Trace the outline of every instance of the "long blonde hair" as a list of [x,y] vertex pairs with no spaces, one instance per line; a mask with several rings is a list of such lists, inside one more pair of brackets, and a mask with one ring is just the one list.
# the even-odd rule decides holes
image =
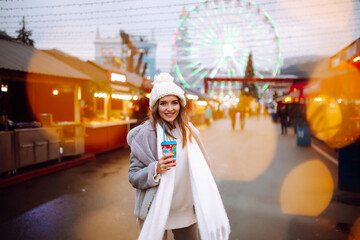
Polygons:
[[[191,143],[192,141],[192,133],[188,120],[187,110],[181,103],[180,99],[177,96],[180,106],[180,110],[178,115],[175,120],[175,122],[180,126],[181,134],[182,132],[183,147],[185,147],[187,143],[187,134],[186,127],[189,132],[189,139]],[[160,98],[154,105],[152,109],[151,108],[152,114],[151,112],[150,120],[152,123],[154,129],[156,129],[156,125],[159,124],[162,126],[164,122],[165,124],[165,132],[166,136],[176,139],[176,137],[172,135],[170,131],[175,127],[170,124],[170,123],[162,119],[158,112],[158,110],[159,102]]]

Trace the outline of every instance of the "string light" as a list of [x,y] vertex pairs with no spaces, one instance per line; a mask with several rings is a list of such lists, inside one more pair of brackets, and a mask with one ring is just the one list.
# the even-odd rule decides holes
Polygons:
[[100,92],[98,93],[97,91],[95,94],[94,92],[94,97],[97,98],[106,98],[107,97],[107,93]]
[[131,100],[133,98],[132,95],[124,94],[118,94],[114,93],[110,96],[114,99],[127,100]]
[[[114,1],[80,3],[27,7],[7,8],[1,7],[1,13],[11,12],[17,10],[26,10],[25,14],[13,15],[15,14],[7,14],[7,16],[0,16],[0,18],[17,17],[19,18],[23,16],[34,18],[41,18],[43,22],[47,22],[44,17],[49,16],[74,16],[90,14],[94,15],[96,14],[116,12],[120,9],[111,8],[110,10],[71,12],[67,11],[61,12],[61,8],[79,6],[96,6],[110,4],[114,4],[113,6],[118,7],[115,4],[126,2],[132,2],[132,0]],[[359,28],[347,26],[342,27],[341,31],[321,32],[313,29],[310,31],[301,31],[287,36],[281,35],[281,39],[302,38],[301,52],[298,48],[293,48],[286,51],[287,54],[305,55],[304,50],[317,50],[325,44],[335,49],[338,45],[330,43],[317,43],[307,38],[315,36],[322,36],[326,38],[332,37],[334,33],[347,33],[351,31],[355,35]],[[86,50],[87,46],[80,46],[74,40],[83,39],[89,35],[79,36],[74,33],[76,37],[68,38],[70,32],[66,31],[62,32],[70,42],[64,42],[61,37],[60,32],[56,33],[51,31],[51,34],[54,38],[48,37],[48,32],[46,32],[46,37],[41,37],[41,40],[34,39],[36,43],[41,41],[42,46],[48,42],[49,47],[53,47],[53,44],[57,42],[53,40],[57,34],[58,43],[65,44],[67,49],[76,50],[80,48],[84,49],[82,56],[85,58],[89,58]],[[160,9],[165,8],[191,6],[197,4],[197,2],[190,2],[192,3],[170,4],[158,6],[148,6],[121,8],[121,11],[142,11],[146,9]],[[133,23],[132,19],[128,18],[139,16],[139,13],[127,13],[123,16],[115,15],[103,17],[91,17],[95,20],[105,18],[114,18],[118,17],[117,23],[111,26],[122,26]],[[329,19],[333,20],[336,27],[338,17],[335,12],[328,12],[315,15],[302,15],[306,17],[308,16],[307,20],[313,21]],[[353,1],[333,1],[330,5],[342,6],[342,4],[353,4],[353,9],[346,11],[342,11],[341,18],[346,18],[351,12],[355,16],[359,16],[358,9]],[[298,5],[302,3],[302,0],[292,1],[290,7],[293,6],[299,9],[310,9],[319,6],[328,6],[330,3],[319,3],[316,1],[306,6]],[[266,12],[278,14],[281,9],[276,1],[267,1],[260,4],[262,7],[266,6]],[[172,28],[168,28],[156,27],[156,36],[161,36],[162,40],[167,37],[172,38],[173,36]],[[82,28],[88,26],[92,28],[90,31],[82,33],[96,34],[91,24],[83,25],[72,24],[63,26],[68,28],[78,26]],[[288,17],[277,17],[273,19],[277,26],[288,23]],[[29,14],[31,9],[38,9],[40,8],[49,8],[46,14]],[[12,29],[17,30],[20,26],[13,27],[9,25],[9,21],[0,21],[0,24],[7,24],[5,28],[0,26],[3,29]],[[169,65],[168,59],[162,58],[157,58],[157,65]],[[141,14],[143,16],[151,16],[155,14],[162,15],[167,13],[164,11],[157,11],[157,13],[151,13],[147,11]],[[36,22],[41,20],[36,19],[36,21],[31,21],[27,24],[33,32],[33,36],[38,36],[31,23]],[[150,34],[147,28],[140,28],[135,26],[130,30],[134,32],[140,32],[136,29],[142,29]],[[178,21],[178,17],[174,18],[166,18],[162,17],[160,20],[166,22],[174,20]],[[86,16],[83,18],[69,18],[77,21],[90,19]],[[346,34],[342,34],[339,38],[343,39],[349,42],[348,38]],[[51,24],[40,29],[55,28]],[[110,25],[104,21],[98,25],[100,26]],[[351,21],[358,21],[358,17],[348,19]],[[140,23],[150,21],[143,18]],[[50,8],[57,11],[50,14]],[[102,33],[107,32],[111,33],[112,31],[101,30]],[[157,52],[168,51],[166,50],[158,49]],[[130,20],[122,22],[121,19],[126,19]],[[158,33],[162,31],[163,35]],[[18,21],[13,23],[18,24]],[[113,31],[117,34],[119,32]]]
[[[22,9],[20,10],[31,9],[48,8],[66,7],[82,6],[86,6],[91,5],[91,6],[96,5],[102,4],[101,5],[112,3],[118,3],[120,2],[116,0],[114,0],[112,1],[97,2],[81,3],[65,4],[57,5],[39,6],[27,7],[9,8],[1,8],[4,10],[17,10]],[[128,1],[133,1],[131,0],[123,0],[119,3],[121,3]]]

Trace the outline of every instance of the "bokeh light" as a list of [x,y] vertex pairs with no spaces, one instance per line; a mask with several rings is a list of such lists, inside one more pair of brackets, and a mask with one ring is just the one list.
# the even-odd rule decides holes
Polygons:
[[310,80],[305,92],[307,109],[306,114],[312,131],[316,137],[327,143],[330,147],[339,148],[346,146],[356,141],[360,136],[360,71],[349,62],[342,62],[331,72],[327,72],[328,77],[316,77],[321,74],[321,70],[319,66],[314,70],[313,76]]
[[324,211],[330,202],[332,197],[334,186],[333,180],[331,174],[325,164],[319,160],[310,160],[299,165],[290,172],[285,179],[282,186],[280,196],[280,200],[282,212],[287,214],[291,214],[311,216],[317,216]]
[[[246,120],[245,129],[240,133],[239,126],[239,119],[236,123],[236,130],[231,130],[231,124],[230,119],[216,121],[214,124],[220,124],[216,127],[223,129],[215,136],[211,134],[211,131],[203,131],[201,137],[203,141],[207,152],[212,162],[212,172],[215,178],[215,179],[226,180],[253,181],[260,176],[267,170],[273,159],[275,154],[277,143],[277,135],[275,125],[271,122],[270,117],[266,119],[260,119],[257,121],[250,121]],[[218,141],[224,141],[230,142],[226,147],[219,148]],[[234,148],[234,143],[238,144],[236,148]],[[211,140],[216,137],[217,141]],[[248,142],[245,144],[241,144],[244,142]]]
[[320,96],[314,98],[308,105],[306,115],[308,120],[311,124],[311,128],[312,132],[316,135],[316,137],[324,141],[326,141],[333,137],[340,129],[340,126],[342,122],[342,116],[340,108],[338,104],[335,99],[329,98],[325,96]]

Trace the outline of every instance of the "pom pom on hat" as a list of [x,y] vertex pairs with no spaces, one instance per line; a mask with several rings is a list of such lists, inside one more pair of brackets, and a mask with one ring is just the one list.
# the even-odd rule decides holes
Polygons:
[[152,90],[150,94],[150,109],[154,108],[153,107],[159,99],[165,96],[169,95],[173,95],[177,96],[180,100],[181,103],[184,107],[186,104],[186,100],[184,95],[184,91],[177,85],[174,83],[173,78],[170,74],[166,73],[159,73],[161,74],[155,76],[154,79],[154,84]]

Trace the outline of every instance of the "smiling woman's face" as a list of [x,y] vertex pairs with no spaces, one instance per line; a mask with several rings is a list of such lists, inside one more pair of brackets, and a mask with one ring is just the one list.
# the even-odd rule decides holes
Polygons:
[[178,97],[174,95],[168,95],[159,99],[158,112],[161,118],[166,121],[172,124],[178,115],[180,110],[180,103]]

